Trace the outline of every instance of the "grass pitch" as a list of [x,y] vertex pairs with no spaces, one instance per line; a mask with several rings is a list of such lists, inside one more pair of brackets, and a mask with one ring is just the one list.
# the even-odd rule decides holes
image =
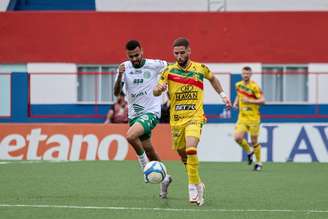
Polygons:
[[167,168],[174,180],[169,191],[169,200],[159,200],[159,185],[145,184],[140,170],[136,161],[100,161],[58,162],[0,161],[0,218],[8,219],[13,218],[67,218],[71,219],[124,218],[134,219],[157,218],[252,218],[328,218],[328,164],[318,163],[266,163],[262,172],[254,172],[244,163],[220,163],[202,162],[200,168],[202,178],[206,186],[206,204],[201,207],[189,204],[187,194],[187,180],[184,167],[179,161],[173,161],[165,162]]

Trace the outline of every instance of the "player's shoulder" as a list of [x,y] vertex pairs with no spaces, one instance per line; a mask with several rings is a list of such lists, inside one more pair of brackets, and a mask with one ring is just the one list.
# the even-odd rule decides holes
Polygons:
[[132,67],[132,63],[129,61],[125,61],[121,63],[120,64],[120,65],[124,64],[125,68],[129,68]]
[[146,62],[146,64],[152,66],[167,66],[167,62],[165,60],[155,59],[148,59],[147,57]]
[[198,62],[192,61],[192,65],[200,69],[209,71],[209,68],[206,64]]
[[167,63],[166,67],[164,68],[162,72],[170,72],[172,69],[177,68],[178,68],[176,64],[174,63]]
[[252,80],[251,79],[250,84],[251,86],[255,87],[259,87],[259,84],[256,82]]
[[237,87],[243,84],[243,80],[241,80],[237,82],[235,84],[236,88]]

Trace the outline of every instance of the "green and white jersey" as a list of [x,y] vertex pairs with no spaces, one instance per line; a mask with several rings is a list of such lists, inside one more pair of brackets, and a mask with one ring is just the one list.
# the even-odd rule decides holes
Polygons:
[[143,66],[139,68],[134,68],[131,62],[129,61],[124,62],[125,67],[125,71],[123,75],[122,80],[128,103],[128,116],[130,120],[138,116],[148,113],[152,113],[160,119],[161,105],[162,96],[155,97],[153,94],[153,89],[157,84],[159,75],[164,69],[167,65],[166,61],[150,59],[145,59],[145,62]]

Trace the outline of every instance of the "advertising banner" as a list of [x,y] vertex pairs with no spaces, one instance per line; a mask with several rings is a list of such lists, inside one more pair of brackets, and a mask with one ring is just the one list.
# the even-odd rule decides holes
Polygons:
[[[132,160],[137,159],[134,151],[125,138],[128,127],[126,124],[111,124],[107,125],[101,124],[0,124],[0,160],[69,160],[73,161],[80,160]],[[281,124],[262,124],[260,134],[259,141],[262,147],[262,155],[263,161],[278,162],[328,162],[328,125],[324,123],[317,123],[313,124],[305,123]],[[206,124],[203,129],[201,139],[198,148],[199,159],[202,161],[237,162],[244,160],[245,156],[239,145],[235,143],[233,138],[234,124]],[[164,160],[178,160],[179,158],[176,153],[172,150],[172,143],[169,124],[160,124],[154,130],[152,136],[152,142],[161,159]]]

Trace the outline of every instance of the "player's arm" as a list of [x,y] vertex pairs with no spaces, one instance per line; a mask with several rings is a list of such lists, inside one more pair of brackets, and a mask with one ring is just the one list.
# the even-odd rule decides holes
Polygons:
[[166,83],[160,84],[162,83],[158,83],[154,88],[153,91],[153,95],[155,96],[159,96],[167,89],[167,85]]
[[221,84],[217,78],[213,75],[212,76],[212,77],[208,79],[210,82],[212,86],[215,90],[221,97],[226,106],[227,109],[230,109],[232,105],[230,100],[224,92],[223,88],[222,88]]
[[265,103],[265,99],[263,93],[259,98],[255,99],[253,99],[245,97],[243,98],[243,102],[248,103],[261,105]]
[[168,87],[167,82],[167,73],[168,75],[167,70],[169,68],[166,68],[161,74],[160,79],[158,83],[153,89],[153,95],[156,96],[160,96],[167,88]]
[[123,74],[125,71],[125,67],[124,63],[123,63],[119,65],[118,71],[118,75],[114,85],[114,94],[116,97],[119,96],[120,93],[122,89],[122,80]]
[[236,110],[237,109],[239,108],[239,100],[238,95],[237,95],[234,101],[233,106]]
[[255,87],[254,92],[256,98],[250,98],[244,97],[242,100],[243,102],[248,103],[260,105],[265,103],[265,99],[262,91],[261,88],[257,87]]

